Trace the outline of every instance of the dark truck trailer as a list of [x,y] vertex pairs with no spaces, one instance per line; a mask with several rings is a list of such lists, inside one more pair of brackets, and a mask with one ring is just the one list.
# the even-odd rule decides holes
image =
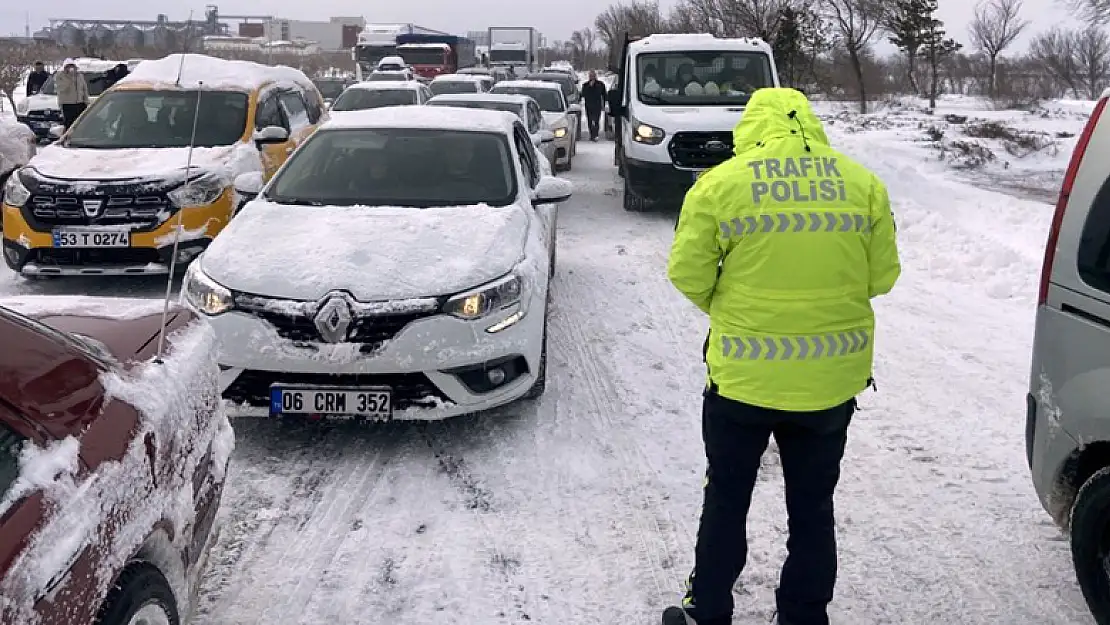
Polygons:
[[474,66],[476,62],[476,44],[468,38],[450,35],[418,34],[398,34],[396,38],[397,52],[413,69],[416,74],[424,78],[431,79],[438,75],[455,73],[461,69]]

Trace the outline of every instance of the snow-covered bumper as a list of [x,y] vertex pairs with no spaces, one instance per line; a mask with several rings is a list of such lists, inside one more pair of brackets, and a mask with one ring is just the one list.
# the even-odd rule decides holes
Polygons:
[[[189,197],[176,199],[172,191],[153,190],[136,185],[90,184],[72,185],[14,180],[9,182],[1,210],[3,217],[3,254],[6,264],[15,271],[27,276],[136,275],[167,274],[173,254],[174,239],[178,238],[177,263],[182,266],[198,256],[230,220],[234,194],[230,189],[214,188],[207,194],[192,192]],[[179,210],[181,221],[180,235],[176,228]],[[182,209],[174,202],[185,202]]]
[[322,341],[315,312],[293,315],[290,304],[246,296],[237,296],[234,309],[209,318],[220,337],[220,364],[224,372],[224,398],[233,404],[232,416],[269,416],[273,387],[383,389],[389,394],[393,420],[435,420],[490,409],[513,401],[524,395],[535,382],[541,359],[545,310],[542,295],[472,321],[443,313],[444,298],[385,304],[390,313],[369,312],[369,305],[354,303],[346,342],[330,343]]

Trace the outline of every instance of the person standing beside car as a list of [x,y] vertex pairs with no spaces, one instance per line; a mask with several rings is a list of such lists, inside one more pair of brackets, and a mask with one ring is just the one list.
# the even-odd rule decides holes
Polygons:
[[74,122],[88,106],[89,100],[88,86],[83,76],[77,69],[76,63],[71,59],[65,59],[63,66],[63,70],[55,75],[55,84],[58,102],[61,108],[64,126],[67,131]]
[[36,95],[40,92],[51,75],[45,70],[43,61],[36,61],[33,70],[28,76],[26,86],[26,96]]
[[587,81],[583,86],[581,91],[586,111],[591,141],[597,142],[600,127],[600,118],[605,106],[607,95],[605,84],[597,79],[596,71],[591,70]]

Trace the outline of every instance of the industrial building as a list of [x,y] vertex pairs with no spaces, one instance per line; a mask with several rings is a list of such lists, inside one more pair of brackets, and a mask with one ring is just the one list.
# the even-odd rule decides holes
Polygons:
[[358,40],[358,35],[366,25],[366,20],[362,17],[333,17],[326,21],[310,21],[283,19],[268,20],[260,24],[246,23],[240,24],[239,35],[261,37],[269,41],[298,42],[313,42],[323,51],[349,50],[355,46]]

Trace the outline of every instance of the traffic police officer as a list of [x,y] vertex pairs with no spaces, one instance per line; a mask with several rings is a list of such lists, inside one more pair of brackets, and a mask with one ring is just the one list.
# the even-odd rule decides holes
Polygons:
[[683,603],[665,610],[663,624],[728,625],[734,610],[732,590],[745,565],[747,553],[745,524],[761,458],[773,434],[777,444],[784,478],[789,533],[788,552],[776,594],[779,625],[828,625],[827,606],[832,599],[837,570],[833,499],[856,395],[872,384],[871,374],[876,325],[870,299],[890,292],[900,274],[894,222],[885,186],[873,173],[831,148],[820,122],[802,92],[784,88],[766,88],[755,91],[734,131],[734,157],[704,174],[685,197],[667,269],[672,284],[711,318],[705,357],[708,370],[701,426],[708,464],[694,566]]

